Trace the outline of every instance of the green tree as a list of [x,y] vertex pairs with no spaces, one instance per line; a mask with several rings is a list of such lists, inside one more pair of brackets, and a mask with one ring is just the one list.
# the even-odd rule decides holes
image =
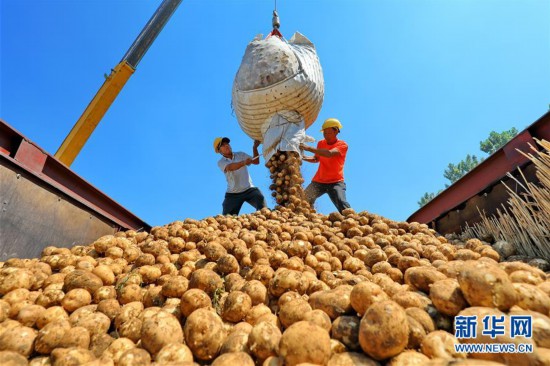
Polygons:
[[[458,180],[484,160],[484,158],[479,158],[475,155],[468,154],[465,159],[462,160],[457,164],[450,163],[444,172],[444,176],[451,184],[445,184],[446,188]],[[480,142],[480,149],[481,151],[490,155],[499,149],[518,134],[518,130],[515,128],[510,128],[512,129],[499,133],[492,131],[486,140]],[[430,193],[426,192],[417,203],[421,207],[425,205],[441,192],[441,190],[437,193]]]
[[417,203],[418,203],[419,207],[422,207],[434,198],[436,195],[434,192],[430,193],[426,192]]
[[[458,164],[454,164],[450,163],[444,172],[444,177],[449,180],[451,184],[455,182],[471,170],[480,163],[484,159],[478,159],[478,156],[468,154],[465,159],[461,160]],[[450,185],[446,184],[446,188]]]
[[518,134],[518,130],[515,128],[510,128],[512,129],[499,133],[492,131],[489,136],[486,140],[480,142],[480,150],[490,155],[497,151],[509,141]]

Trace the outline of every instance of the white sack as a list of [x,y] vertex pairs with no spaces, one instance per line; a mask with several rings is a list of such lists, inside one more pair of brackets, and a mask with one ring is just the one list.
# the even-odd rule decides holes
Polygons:
[[[252,139],[264,142],[268,130],[277,126],[278,130],[269,135],[269,144],[275,144],[273,136],[279,136],[279,142],[284,141],[277,150],[289,151],[285,147],[295,152],[294,143],[288,144],[287,141],[297,140],[285,134],[294,130],[293,126],[284,127],[286,132],[282,132],[281,116],[293,111],[297,112],[304,125],[302,133],[305,137],[305,131],[316,119],[321,107],[324,95],[324,84],[322,70],[313,44],[306,37],[296,32],[288,43],[281,39],[273,36],[265,40],[257,38],[248,45],[240,67],[234,81],[232,95],[232,105],[241,128]],[[264,148],[264,157],[274,147]],[[273,117],[280,112],[279,117]]]

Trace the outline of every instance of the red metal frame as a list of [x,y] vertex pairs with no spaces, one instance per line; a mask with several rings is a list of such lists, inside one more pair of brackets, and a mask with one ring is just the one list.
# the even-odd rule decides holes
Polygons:
[[531,161],[516,150],[531,152],[531,147],[539,149],[533,138],[550,140],[550,112],[548,112],[502,147],[488,158],[409,217],[406,221],[411,222],[429,223],[434,222],[481,192],[498,183],[509,173]]
[[95,187],[74,172],[54,157],[43,150],[5,122],[0,119],[0,158],[5,159],[31,174],[48,185],[65,194],[96,213],[112,222],[123,229],[150,230],[151,226],[146,223]]

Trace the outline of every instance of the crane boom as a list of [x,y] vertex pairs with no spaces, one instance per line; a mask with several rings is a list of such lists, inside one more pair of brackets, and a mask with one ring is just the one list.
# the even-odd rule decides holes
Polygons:
[[140,61],[179,5],[182,0],[163,0],[163,1],[126,53],[120,62],[114,68],[65,139],[55,154],[55,157],[69,167],[73,162],[105,114],[137,67]]

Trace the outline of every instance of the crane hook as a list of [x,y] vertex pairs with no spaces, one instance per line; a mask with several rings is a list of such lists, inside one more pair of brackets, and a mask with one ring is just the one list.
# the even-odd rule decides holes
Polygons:
[[273,11],[272,25],[274,29],[279,29],[280,25],[280,20],[278,14],[276,10]]
[[282,39],[283,37],[279,30],[280,24],[280,20],[278,14],[276,10],[274,10],[273,13],[272,23],[273,29],[266,38],[266,39],[274,35]]

